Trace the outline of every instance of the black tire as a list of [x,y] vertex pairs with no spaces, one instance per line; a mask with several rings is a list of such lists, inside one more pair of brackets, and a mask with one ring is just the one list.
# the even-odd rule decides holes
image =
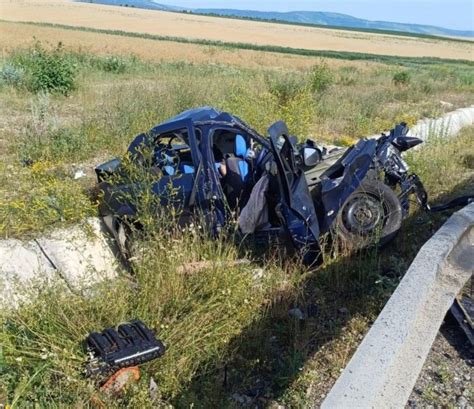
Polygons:
[[334,227],[336,235],[342,247],[351,250],[358,250],[376,244],[383,246],[387,244],[395,238],[402,224],[403,216],[401,204],[395,192],[389,187],[380,181],[373,179],[366,179],[359,187],[346,201],[341,208],[337,216]]

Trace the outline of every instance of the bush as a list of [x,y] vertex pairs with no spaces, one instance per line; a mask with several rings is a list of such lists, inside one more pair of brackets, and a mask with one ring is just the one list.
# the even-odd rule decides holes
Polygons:
[[304,90],[306,86],[304,79],[294,73],[287,73],[283,75],[267,75],[265,79],[269,89],[270,93],[278,98],[280,104],[285,104],[290,100],[294,98]]
[[333,84],[334,80],[334,75],[333,73],[326,63],[321,63],[314,66],[311,71],[311,75],[310,79],[311,89],[315,92],[321,92],[326,90],[329,86]]
[[75,81],[77,70],[73,57],[64,53],[61,42],[55,49],[51,51],[45,50],[39,42],[26,53],[18,55],[14,59],[15,64],[26,71],[27,75],[26,84],[27,88],[34,92],[45,91],[58,93],[67,95],[77,87]]
[[24,76],[24,70],[9,63],[6,63],[0,70],[0,85],[6,84],[4,85],[18,86],[22,83]]
[[393,80],[394,84],[398,86],[403,85],[408,85],[410,81],[411,78],[409,73],[406,71],[399,71],[401,72],[396,72],[393,77]]
[[115,73],[123,73],[127,70],[128,66],[128,62],[124,59],[120,57],[112,56],[108,56],[101,61],[100,67],[103,71]]

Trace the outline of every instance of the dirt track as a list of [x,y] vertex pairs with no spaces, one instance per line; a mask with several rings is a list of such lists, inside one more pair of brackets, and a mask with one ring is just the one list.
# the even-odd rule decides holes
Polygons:
[[336,30],[229,19],[138,9],[82,3],[77,3],[67,0],[0,0],[0,19],[11,21],[22,21],[41,22],[135,32],[168,36],[238,42],[318,50],[346,51],[403,56],[429,56],[433,57],[474,60],[474,44],[386,35]]

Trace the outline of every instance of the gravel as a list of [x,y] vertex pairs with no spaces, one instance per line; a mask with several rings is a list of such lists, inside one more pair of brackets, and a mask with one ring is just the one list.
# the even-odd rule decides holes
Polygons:
[[447,321],[443,326],[434,343],[406,407],[407,408],[449,408],[474,409],[474,389],[472,380],[474,376],[474,350],[459,327],[453,322]]

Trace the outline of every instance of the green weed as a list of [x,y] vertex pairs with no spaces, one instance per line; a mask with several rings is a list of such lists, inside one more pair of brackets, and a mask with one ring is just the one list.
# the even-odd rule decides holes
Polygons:
[[399,71],[401,72],[396,72],[393,77],[393,80],[394,84],[399,86],[402,85],[407,85],[409,84],[411,79],[410,74],[406,71]]
[[51,51],[46,50],[38,41],[34,47],[23,53],[16,54],[13,59],[13,63],[26,72],[25,84],[28,89],[34,92],[44,91],[55,92],[66,95],[76,88],[76,76],[77,68],[68,54],[64,52],[62,44],[58,43],[57,47]]
[[334,81],[334,75],[332,71],[326,63],[322,62],[314,66],[311,71],[310,78],[311,89],[316,92],[321,92],[326,90]]

